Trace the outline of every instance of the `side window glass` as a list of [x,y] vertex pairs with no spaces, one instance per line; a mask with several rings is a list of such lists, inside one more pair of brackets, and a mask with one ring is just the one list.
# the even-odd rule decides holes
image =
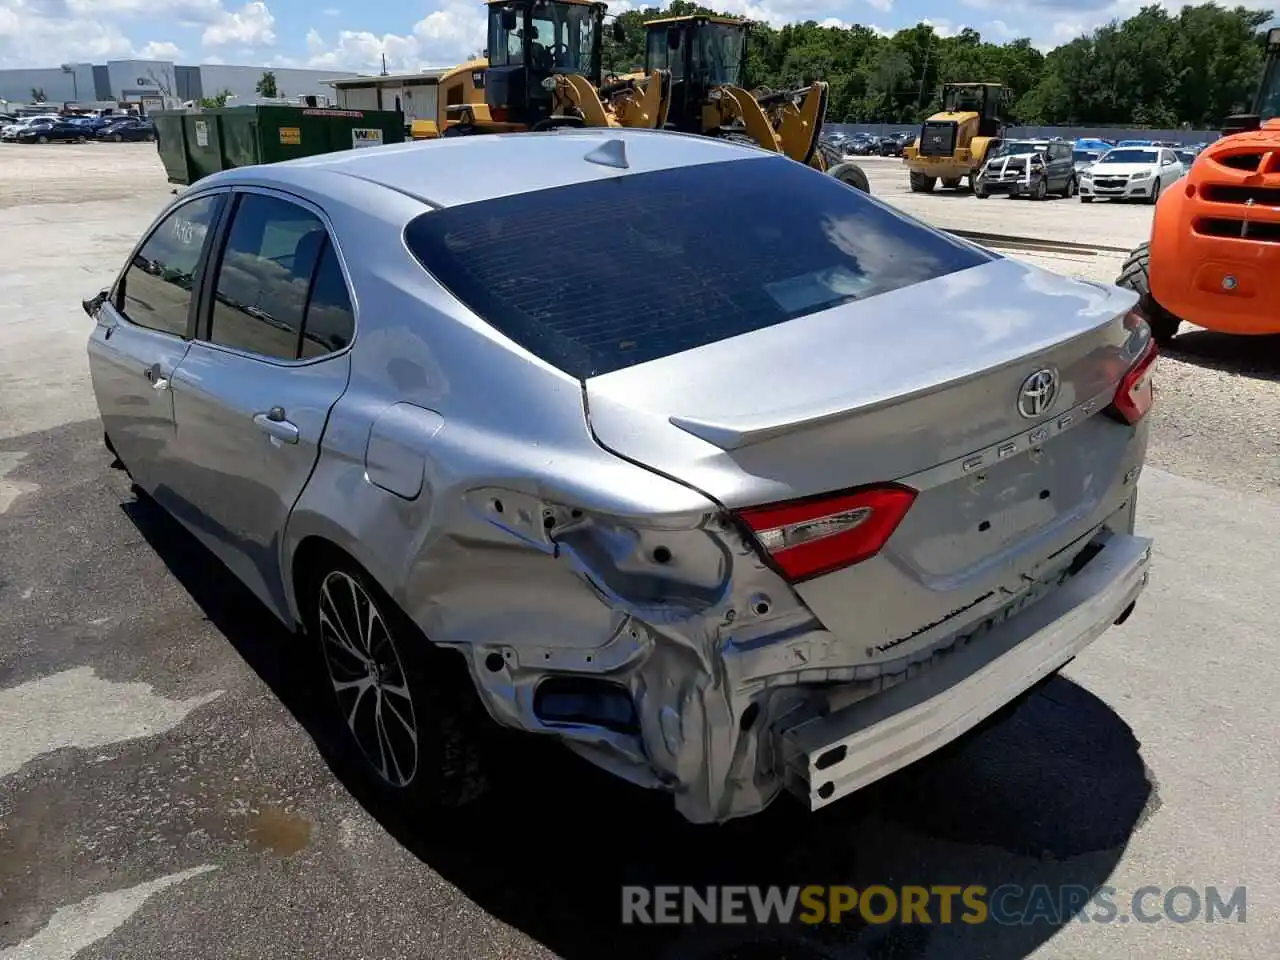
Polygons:
[[258,194],[244,194],[239,198],[218,269],[208,340],[213,343],[274,359],[296,359],[307,296],[316,264],[328,237],[322,223],[314,214],[289,201]]
[[332,243],[326,243],[320,259],[307,310],[302,343],[302,358],[312,358],[342,349],[349,344],[354,333],[354,317],[348,290]]
[[223,197],[212,195],[181,205],[166,218],[143,244],[125,273],[117,305],[123,315],[135,325],[181,337],[186,335],[196,268],[210,227]]

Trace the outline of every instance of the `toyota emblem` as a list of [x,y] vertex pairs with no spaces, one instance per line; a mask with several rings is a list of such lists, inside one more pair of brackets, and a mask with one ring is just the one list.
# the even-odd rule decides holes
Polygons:
[[1024,380],[1018,393],[1017,406],[1019,414],[1025,418],[1037,418],[1046,413],[1053,405],[1057,397],[1059,385],[1059,378],[1057,372],[1050,368],[1043,368],[1033,373]]

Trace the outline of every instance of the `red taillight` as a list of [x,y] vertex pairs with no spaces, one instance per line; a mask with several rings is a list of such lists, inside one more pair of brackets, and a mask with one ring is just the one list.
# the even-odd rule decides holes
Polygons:
[[1154,339],[1150,339],[1139,358],[1122,378],[1112,402],[1112,408],[1123,421],[1131,425],[1138,423],[1150,410],[1154,400],[1153,378],[1158,351]]
[[878,553],[901,522],[917,496],[917,491],[895,485],[884,485],[841,493],[744,509],[735,514],[750,530],[761,547],[785,576],[793,582],[807,579],[864,561]]

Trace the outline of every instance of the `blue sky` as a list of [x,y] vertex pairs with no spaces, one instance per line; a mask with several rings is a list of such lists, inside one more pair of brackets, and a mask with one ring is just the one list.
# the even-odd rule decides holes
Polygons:
[[[174,60],[180,63],[230,63],[377,72],[383,54],[393,72],[454,64],[483,46],[483,8],[479,0],[169,0],[0,0],[0,68],[51,66],[70,61],[102,62],[110,58],[135,57]],[[807,18],[834,24],[861,23],[889,33],[927,19],[944,35],[970,25],[992,41],[1029,35],[1037,45],[1047,50],[1099,24],[1135,13],[1142,0],[1025,0],[1017,4],[988,0],[720,0],[719,8],[778,25]],[[610,2],[614,13],[644,3]],[[1247,7],[1271,8],[1264,0],[1242,0]]]

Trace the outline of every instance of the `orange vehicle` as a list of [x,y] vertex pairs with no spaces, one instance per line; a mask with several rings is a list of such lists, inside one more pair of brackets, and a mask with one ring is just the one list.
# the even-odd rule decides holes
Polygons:
[[1137,292],[1155,340],[1165,344],[1175,336],[1182,321],[1222,333],[1256,335],[1280,333],[1280,27],[1269,30],[1265,66],[1252,114],[1228,118],[1223,137],[1204,149],[1196,158],[1187,176],[1159,197],[1150,240],[1131,253],[1116,283]]

